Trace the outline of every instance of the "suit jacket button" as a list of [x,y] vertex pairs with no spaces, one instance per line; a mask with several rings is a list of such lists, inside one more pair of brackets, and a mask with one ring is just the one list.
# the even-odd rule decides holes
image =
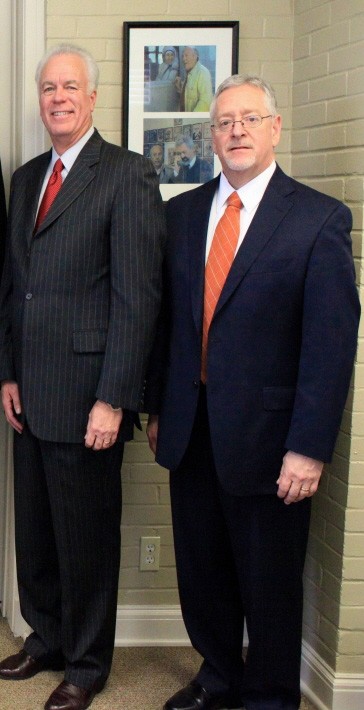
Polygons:
[[33,294],[31,293],[27,293],[25,298],[27,299],[25,300],[31,300],[33,296]]
[[199,387],[199,380],[198,382],[195,378],[193,381],[193,386],[197,388]]

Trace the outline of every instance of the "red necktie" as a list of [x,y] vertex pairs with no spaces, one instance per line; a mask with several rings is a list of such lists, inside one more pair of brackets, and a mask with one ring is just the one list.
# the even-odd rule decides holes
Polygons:
[[64,167],[62,161],[58,158],[54,165],[52,173],[50,177],[45,191],[39,208],[35,226],[35,231],[39,228],[60,189],[62,185],[62,179],[61,172]]
[[229,196],[225,211],[216,227],[206,265],[205,274],[204,303],[203,328],[201,373],[201,379],[205,384],[207,377],[207,349],[209,329],[216,305],[230,269],[234,258],[240,232],[240,211],[242,203],[236,191]]

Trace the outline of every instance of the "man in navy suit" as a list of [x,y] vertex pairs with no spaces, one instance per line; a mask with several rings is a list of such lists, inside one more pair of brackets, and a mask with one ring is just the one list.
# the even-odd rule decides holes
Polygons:
[[[150,415],[148,437],[158,462],[169,469],[178,581],[183,617],[192,643],[204,659],[194,680],[165,703],[165,710],[214,710],[241,707],[251,710],[298,710],[300,703],[300,673],[303,569],[309,525],[311,496],[316,492],[324,464],[332,454],[348,390],[356,347],[359,307],[350,242],[351,214],[345,205],[286,176],[275,162],[274,153],[282,131],[273,89],[260,78],[235,75],[221,84],[211,106],[212,142],[223,168],[220,177],[170,200],[167,209],[168,243],[165,270],[165,295],[160,328],[151,363],[147,400]],[[216,226],[234,190],[242,202],[235,255],[214,312],[208,334],[206,370],[201,382],[201,358],[204,300],[204,272]],[[242,657],[244,619],[250,643],[245,661]]]
[[[121,482],[120,473],[124,441],[130,438],[142,404],[145,370],[160,304],[164,220],[158,180],[150,160],[104,141],[92,124],[98,80],[98,67],[89,53],[70,44],[51,48],[38,65],[37,78],[41,116],[52,140],[52,150],[28,162],[14,173],[11,186],[7,251],[0,297],[0,375],[5,416],[14,430],[15,505],[16,545],[19,594],[22,614],[32,629],[21,652],[0,662],[0,679],[24,680],[45,669],[65,667],[65,678],[45,704],[46,710],[85,710],[103,687],[110,672],[114,643],[120,551]],[[41,222],[37,216],[52,168],[61,161],[61,184],[59,192]]]

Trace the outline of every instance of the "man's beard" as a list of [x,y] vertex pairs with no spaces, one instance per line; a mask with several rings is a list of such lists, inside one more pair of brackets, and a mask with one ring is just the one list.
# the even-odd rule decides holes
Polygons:
[[182,158],[182,157],[178,160],[178,164],[181,166],[188,166],[190,162],[190,159],[186,157]]
[[250,168],[255,164],[256,158],[255,154],[253,153],[248,155],[243,158],[241,157],[235,160],[233,156],[229,157],[225,157],[225,161],[227,166],[230,170],[237,171],[243,171]]

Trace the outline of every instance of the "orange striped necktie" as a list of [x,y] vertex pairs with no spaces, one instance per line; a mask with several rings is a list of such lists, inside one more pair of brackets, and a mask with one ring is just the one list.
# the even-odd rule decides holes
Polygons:
[[35,231],[39,228],[60,189],[62,185],[62,178],[61,173],[64,167],[60,158],[58,158],[54,165],[52,173],[50,177],[39,208],[35,226]]
[[225,211],[216,227],[206,265],[205,272],[204,303],[202,350],[201,379],[205,384],[207,377],[207,355],[208,333],[216,306],[233,261],[240,233],[240,211],[242,207],[242,202],[237,192],[233,192],[228,199]]

